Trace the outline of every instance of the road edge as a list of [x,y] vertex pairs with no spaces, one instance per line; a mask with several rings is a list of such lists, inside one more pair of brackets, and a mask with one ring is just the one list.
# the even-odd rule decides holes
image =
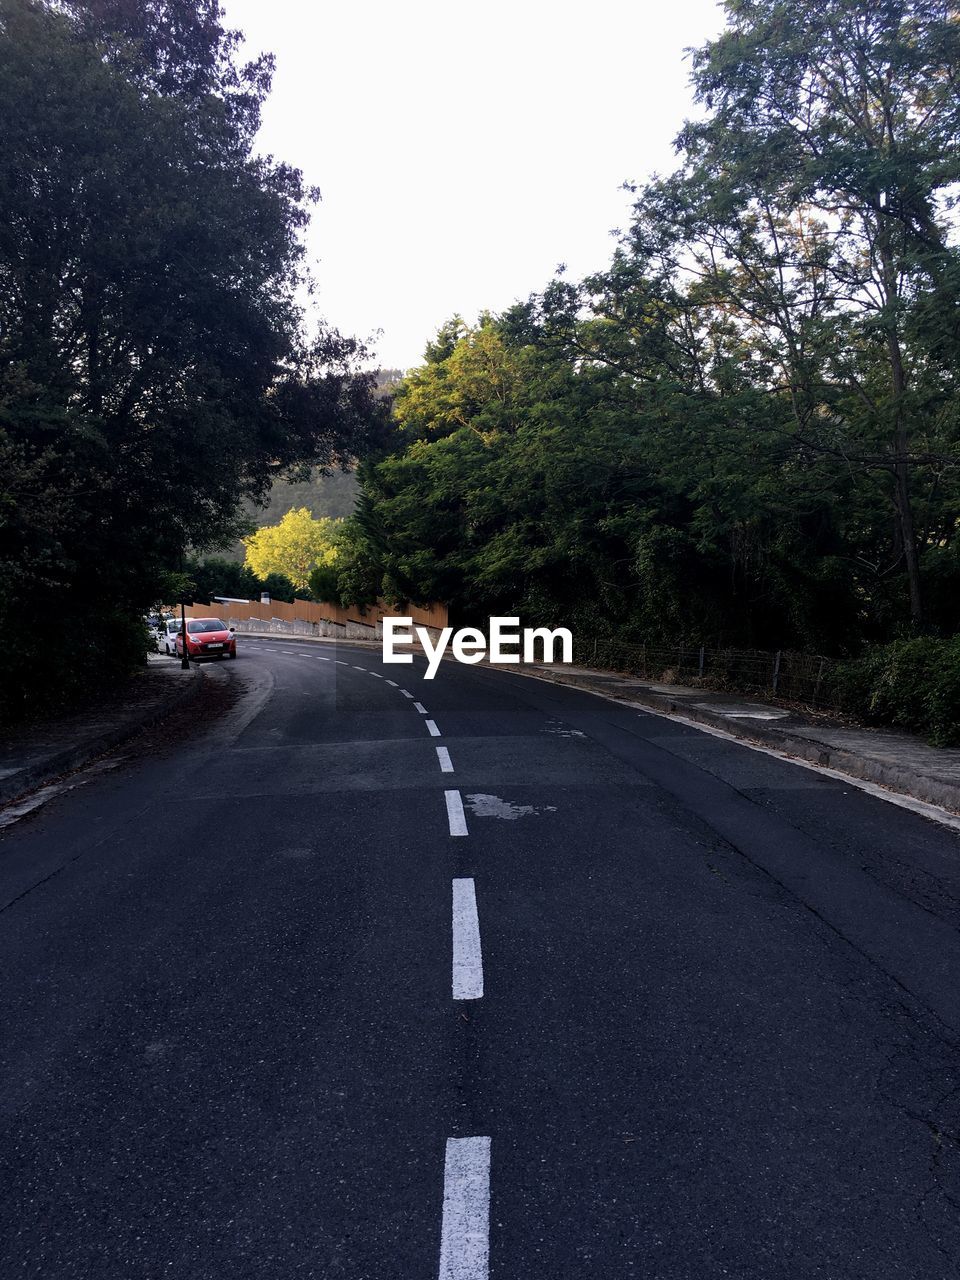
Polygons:
[[899,765],[829,744],[796,731],[787,731],[754,723],[749,725],[669,697],[632,689],[619,696],[607,686],[601,689],[584,680],[556,673],[522,670],[515,673],[556,685],[575,688],[623,705],[628,705],[710,730],[720,731],[727,737],[779,753],[818,768],[881,787],[903,797],[941,808],[953,816],[960,815],[960,785]]
[[49,784],[82,767],[149,727],[159,722],[199,694],[203,676],[203,669],[194,665],[190,679],[174,687],[159,705],[154,703],[148,709],[131,711],[120,723],[59,751],[0,780],[0,808],[20,800],[41,786]]

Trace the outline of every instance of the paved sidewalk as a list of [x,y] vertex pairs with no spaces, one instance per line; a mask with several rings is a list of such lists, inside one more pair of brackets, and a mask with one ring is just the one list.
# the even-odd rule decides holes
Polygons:
[[892,731],[835,724],[827,720],[728,693],[643,681],[627,676],[559,664],[522,664],[519,670],[528,675],[597,692],[644,709],[661,712],[710,727],[852,777],[871,782],[904,795],[960,814],[960,749],[935,748],[912,735]]
[[104,705],[0,734],[0,805],[8,803],[66,773],[81,767],[166,715],[186,700],[199,692],[202,671],[194,665],[187,673],[168,658],[151,655],[145,670],[134,678],[120,696]]

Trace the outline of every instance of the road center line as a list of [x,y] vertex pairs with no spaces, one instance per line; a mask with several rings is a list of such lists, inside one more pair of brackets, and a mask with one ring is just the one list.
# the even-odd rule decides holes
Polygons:
[[436,750],[440,766],[442,772],[446,773],[450,773],[454,772],[454,767],[448,749],[443,746],[438,746]]
[[387,679],[386,683],[396,689],[400,687],[394,681]]
[[367,672],[376,678],[383,678],[380,674],[376,672],[371,670],[371,671]]
[[419,702],[415,701],[414,705],[416,710],[423,715],[427,715],[426,708]]
[[439,1272],[439,1280],[487,1280],[489,1272],[490,1149],[491,1138],[478,1137],[448,1138],[445,1151],[444,1192]]
[[410,699],[412,699],[414,695],[404,688],[400,688],[399,690],[402,694],[404,696]]
[[435,737],[442,736],[441,733],[436,724],[432,719],[427,719],[425,722],[427,728],[430,735]]
[[367,669],[356,665],[355,664],[353,669],[360,671],[364,671],[364,673]]
[[342,660],[336,660],[337,665],[349,666],[350,664]]
[[459,790],[445,790],[445,796],[449,826],[451,836],[467,836],[468,832],[462,800]]
[[480,932],[474,880],[470,878],[452,880],[452,999],[457,1000],[474,1000],[483,998],[483,974]]

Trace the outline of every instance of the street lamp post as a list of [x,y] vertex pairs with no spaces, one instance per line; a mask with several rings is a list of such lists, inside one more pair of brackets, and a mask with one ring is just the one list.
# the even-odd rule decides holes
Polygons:
[[185,603],[181,598],[181,627],[182,655],[181,666],[182,670],[189,670],[189,660],[187,648],[187,639],[185,609]]

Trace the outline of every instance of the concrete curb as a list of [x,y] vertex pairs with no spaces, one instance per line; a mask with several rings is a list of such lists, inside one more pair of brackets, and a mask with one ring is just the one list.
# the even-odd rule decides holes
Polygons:
[[582,679],[551,672],[543,673],[526,670],[520,673],[551,683],[569,686],[622,703],[720,730],[727,736],[773,749],[786,755],[857,779],[875,784],[906,797],[941,807],[955,814],[960,814],[960,783],[827,743],[796,729],[780,729],[770,726],[744,723],[670,697],[631,689],[620,696],[608,686],[600,688]]
[[71,746],[60,750],[0,780],[0,807],[22,798],[32,791],[82,767],[159,721],[198,695],[203,677],[203,670],[199,667],[193,667],[194,678],[171,690],[171,696],[142,713],[134,711],[124,717],[122,722]]

